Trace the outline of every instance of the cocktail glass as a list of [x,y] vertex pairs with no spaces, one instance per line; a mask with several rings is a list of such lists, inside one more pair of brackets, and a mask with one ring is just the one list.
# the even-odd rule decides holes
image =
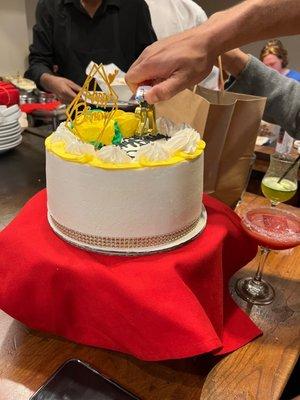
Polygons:
[[295,194],[297,190],[297,175],[299,167],[299,162],[297,162],[284,178],[281,181],[280,179],[293,163],[296,159],[288,155],[278,154],[280,153],[273,153],[270,158],[270,164],[268,169],[262,181],[261,186],[264,196],[270,200],[271,206],[275,207],[279,203],[287,201],[292,198]]
[[235,288],[238,295],[247,302],[258,305],[264,305],[269,304],[273,301],[275,294],[273,287],[263,279],[263,270],[267,259],[271,250],[284,250],[296,247],[300,244],[300,218],[292,213],[277,208],[265,207],[249,210],[242,216],[242,225],[245,231],[253,238],[257,241],[260,246],[260,258],[258,267],[255,276],[239,279],[236,283]]

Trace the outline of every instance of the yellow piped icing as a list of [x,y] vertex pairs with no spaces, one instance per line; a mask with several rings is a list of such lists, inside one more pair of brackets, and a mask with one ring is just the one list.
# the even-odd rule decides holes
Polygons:
[[133,112],[125,112],[121,110],[116,110],[112,115],[110,120],[108,120],[108,113],[103,111],[93,112],[89,110],[88,111],[77,116],[73,122],[73,128],[68,128],[82,140],[86,142],[91,142],[99,140],[101,132],[101,143],[104,145],[109,145],[112,143],[115,132],[115,122],[117,122],[122,133],[122,136],[126,138],[132,137],[136,131],[139,123],[139,119]]
[[50,135],[45,142],[46,149],[50,152],[63,159],[67,161],[79,163],[83,164],[87,164],[94,167],[111,170],[116,169],[135,169],[147,167],[154,167],[169,166],[177,164],[185,161],[192,160],[198,158],[202,154],[205,147],[205,142],[201,139],[197,144],[196,149],[194,153],[190,154],[183,151],[179,151],[172,155],[169,159],[162,161],[150,161],[143,158],[137,162],[138,161],[133,161],[129,163],[115,164],[104,162],[99,159],[96,155],[90,154],[84,154],[80,155],[67,153],[66,149],[67,145],[64,141],[57,141],[53,142]]
[[116,111],[113,118],[117,121],[120,129],[124,138],[129,138],[135,135],[138,125],[140,121],[136,114],[131,112],[125,112],[121,110],[116,110]]

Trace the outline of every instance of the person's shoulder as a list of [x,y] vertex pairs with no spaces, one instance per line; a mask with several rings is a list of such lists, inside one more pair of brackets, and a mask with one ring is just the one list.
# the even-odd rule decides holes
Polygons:
[[64,5],[64,0],[38,0],[37,6],[37,10],[38,10],[41,12],[45,11],[52,14],[55,10],[57,10]]
[[124,15],[137,16],[137,15],[144,16],[149,14],[149,7],[146,1],[147,0],[119,0],[120,8],[120,9]]
[[40,6],[52,8],[54,8],[63,4],[64,4],[64,0],[38,0],[38,1],[37,5]]
[[120,1],[122,8],[123,6],[136,7],[147,7],[147,2],[144,0],[127,0],[123,1]]

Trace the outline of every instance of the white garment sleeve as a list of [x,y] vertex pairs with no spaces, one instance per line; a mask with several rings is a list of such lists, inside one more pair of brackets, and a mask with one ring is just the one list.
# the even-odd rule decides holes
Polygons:
[[185,6],[188,11],[188,14],[193,17],[190,19],[189,26],[192,27],[198,26],[204,23],[208,19],[206,14],[204,10],[197,4],[192,0],[180,0]]
[[202,24],[207,21],[208,18],[204,10],[199,6],[197,6],[197,12],[195,14],[195,25],[198,26]]

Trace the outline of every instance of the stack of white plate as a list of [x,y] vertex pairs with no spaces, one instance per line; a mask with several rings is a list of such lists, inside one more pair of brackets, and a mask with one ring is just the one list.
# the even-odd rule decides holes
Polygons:
[[21,143],[22,139],[21,132],[22,134],[22,129],[19,123],[19,119],[21,115],[21,112],[18,105],[14,105],[10,107],[0,106],[0,153],[5,152],[16,147]]

